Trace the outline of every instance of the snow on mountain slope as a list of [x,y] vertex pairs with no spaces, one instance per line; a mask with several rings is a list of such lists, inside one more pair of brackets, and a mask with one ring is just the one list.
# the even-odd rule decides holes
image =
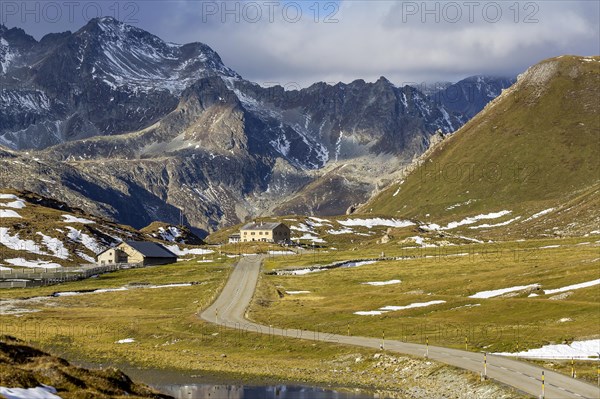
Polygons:
[[[13,191],[0,193],[0,209],[18,203],[22,217],[18,219],[0,219],[0,268],[4,271],[18,267],[35,268],[57,268],[65,266],[73,266],[83,263],[94,263],[98,253],[125,240],[143,240],[154,239],[149,235],[135,230],[127,226],[118,225],[100,218],[96,218],[82,213],[78,210],[69,208],[66,204],[55,201],[30,193]],[[181,252],[194,253],[205,250],[181,248]]]
[[[99,79],[115,89],[122,86],[132,86],[140,90],[149,90],[163,89],[175,93],[180,93],[192,83],[203,77],[217,74],[230,77],[238,77],[236,73],[224,66],[217,54],[207,46],[199,43],[184,45],[168,43],[138,28],[120,22],[110,17],[103,17],[90,26],[84,27],[79,33],[85,42],[80,60],[83,65],[85,55],[93,54],[92,59],[84,61],[93,64],[92,73],[93,79]],[[88,47],[95,45],[99,48],[88,52]]]
[[0,74],[4,73],[7,70],[11,63],[17,55],[10,47],[9,43],[5,39],[0,37]]

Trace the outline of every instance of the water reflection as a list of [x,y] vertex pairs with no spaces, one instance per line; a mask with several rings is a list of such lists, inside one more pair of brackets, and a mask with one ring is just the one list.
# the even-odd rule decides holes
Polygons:
[[172,396],[178,399],[365,399],[382,398],[378,396],[369,395],[362,393],[341,392],[310,387],[292,386],[281,385],[279,386],[257,387],[226,385],[210,385],[196,384],[194,385],[171,385],[157,387],[164,393]]

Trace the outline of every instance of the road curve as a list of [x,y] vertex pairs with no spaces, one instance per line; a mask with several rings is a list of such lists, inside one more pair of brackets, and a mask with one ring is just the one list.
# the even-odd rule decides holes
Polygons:
[[[300,339],[312,340],[380,349],[381,339],[374,338],[339,335],[313,331],[275,328],[246,320],[246,311],[252,299],[260,273],[263,257],[259,256],[241,257],[237,263],[227,283],[214,303],[199,315],[203,320],[233,328],[239,328],[260,333]],[[492,379],[537,397],[541,397],[542,389],[541,375],[542,369],[530,364],[501,356],[487,355],[487,376]],[[600,387],[554,372],[545,369],[545,399],[561,399],[580,398],[600,399]],[[479,374],[483,372],[483,354],[434,346],[428,346],[428,358],[437,361]],[[384,340],[384,350],[423,358],[427,350],[425,345],[409,343],[393,340]]]

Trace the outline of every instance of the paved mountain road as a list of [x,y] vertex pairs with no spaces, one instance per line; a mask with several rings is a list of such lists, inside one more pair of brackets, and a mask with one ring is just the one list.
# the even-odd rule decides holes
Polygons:
[[[314,331],[275,328],[246,320],[245,314],[254,294],[261,268],[263,256],[241,257],[236,265],[228,281],[219,296],[212,305],[202,312],[200,316],[203,320],[225,326],[244,329],[261,333],[310,340],[314,340],[379,349],[383,340],[377,338],[361,337],[332,334]],[[492,379],[537,397],[541,395],[542,389],[541,377],[542,369],[530,364],[501,356],[487,355],[487,376]],[[600,388],[591,384],[545,369],[545,399],[558,399],[583,398],[596,399],[600,398]],[[483,354],[441,347],[429,346],[427,358],[477,373],[483,372]],[[424,358],[427,349],[425,345],[409,343],[392,340],[385,340],[385,350]]]

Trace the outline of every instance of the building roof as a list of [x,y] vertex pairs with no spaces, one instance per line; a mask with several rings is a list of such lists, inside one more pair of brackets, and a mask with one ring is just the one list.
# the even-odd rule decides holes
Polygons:
[[166,248],[162,245],[157,243],[144,241],[126,241],[125,243],[139,252],[145,257],[154,258],[177,258],[177,255],[173,253]]
[[276,223],[278,222],[272,223],[257,223],[254,222],[246,224],[239,230],[272,230],[279,226],[280,225],[282,225],[282,223]]

